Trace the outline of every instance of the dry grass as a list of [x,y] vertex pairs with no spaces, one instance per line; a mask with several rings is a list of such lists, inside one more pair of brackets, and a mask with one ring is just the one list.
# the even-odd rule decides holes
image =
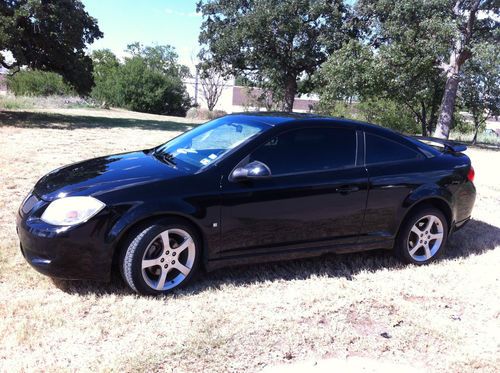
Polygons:
[[186,290],[164,298],[136,297],[117,279],[111,284],[52,281],[29,268],[20,255],[14,226],[16,208],[38,177],[56,167],[85,158],[148,147],[162,142],[189,126],[172,118],[142,116],[137,114],[80,110],[76,112],[40,113],[0,112],[0,222],[0,371],[44,370],[209,371],[319,371],[346,370],[381,371],[414,370],[462,372],[475,370],[495,372],[500,364],[500,295],[499,291],[500,243],[500,152],[476,149],[469,151],[477,173],[478,198],[471,223],[451,238],[446,258],[432,265],[421,267],[401,265],[387,253],[375,252],[229,269],[201,275],[200,279]]

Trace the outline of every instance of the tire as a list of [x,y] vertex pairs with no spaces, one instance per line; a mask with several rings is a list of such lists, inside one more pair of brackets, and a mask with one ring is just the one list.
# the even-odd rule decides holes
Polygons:
[[[424,265],[434,261],[444,254],[448,233],[448,223],[446,218],[442,212],[438,209],[430,206],[424,206],[410,213],[403,223],[396,239],[395,248],[395,253],[403,262],[419,265]],[[428,223],[432,223],[430,230]]]
[[[167,294],[186,285],[196,275],[201,255],[201,241],[195,230],[189,225],[180,220],[174,219],[164,219],[135,230],[131,235],[123,248],[120,263],[120,268],[123,279],[132,290],[142,295],[154,295]],[[165,246],[165,241],[169,242]]]

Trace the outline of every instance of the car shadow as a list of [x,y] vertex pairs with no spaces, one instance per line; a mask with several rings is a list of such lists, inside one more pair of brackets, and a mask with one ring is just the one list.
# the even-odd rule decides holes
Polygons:
[[[392,255],[392,251],[382,250],[374,250],[365,252],[338,255],[332,254],[314,258],[293,260],[280,262],[232,267],[217,270],[209,273],[203,272],[186,288],[175,291],[176,295],[188,295],[219,288],[228,285],[243,286],[258,282],[271,282],[279,280],[303,280],[315,276],[337,277],[351,280],[360,272],[375,272],[379,270],[397,270],[409,266],[402,263]],[[473,219],[463,228],[450,237],[445,254],[435,265],[442,261],[458,259],[481,254],[494,249],[500,245],[500,228],[481,221]],[[60,289],[70,294],[87,295],[132,294],[118,274],[114,273],[111,283],[100,283],[85,281],[73,281],[53,280],[55,285]]]
[[69,130],[80,129],[134,128],[150,130],[185,131],[198,125],[197,123],[186,123],[167,120],[155,120],[128,118],[117,118],[98,116],[66,115],[62,114],[22,111],[16,111],[0,110],[0,126],[7,126],[23,128],[32,128],[65,129]]

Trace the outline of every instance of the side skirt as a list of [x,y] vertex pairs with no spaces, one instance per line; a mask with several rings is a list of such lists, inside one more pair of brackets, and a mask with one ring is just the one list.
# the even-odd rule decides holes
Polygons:
[[329,246],[323,246],[314,248],[300,249],[293,249],[276,252],[271,251],[265,254],[253,254],[249,253],[242,255],[227,256],[211,260],[205,261],[205,267],[208,272],[221,268],[233,266],[282,261],[287,260],[291,260],[321,256],[327,254],[339,254],[359,252],[380,249],[392,250],[394,243],[393,239],[378,240],[373,242],[358,244],[360,243]]

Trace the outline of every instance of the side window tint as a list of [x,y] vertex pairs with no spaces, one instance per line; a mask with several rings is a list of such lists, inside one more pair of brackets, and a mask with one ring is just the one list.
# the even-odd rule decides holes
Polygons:
[[423,158],[421,154],[410,148],[391,140],[379,136],[366,133],[366,163],[371,164],[395,161],[412,160]]
[[273,175],[326,170],[333,169],[353,167],[355,165],[356,151],[356,135],[354,130],[338,128],[309,128],[307,129],[293,130],[282,134],[272,139],[252,153],[250,157],[250,161],[259,161],[265,163],[270,169]]

